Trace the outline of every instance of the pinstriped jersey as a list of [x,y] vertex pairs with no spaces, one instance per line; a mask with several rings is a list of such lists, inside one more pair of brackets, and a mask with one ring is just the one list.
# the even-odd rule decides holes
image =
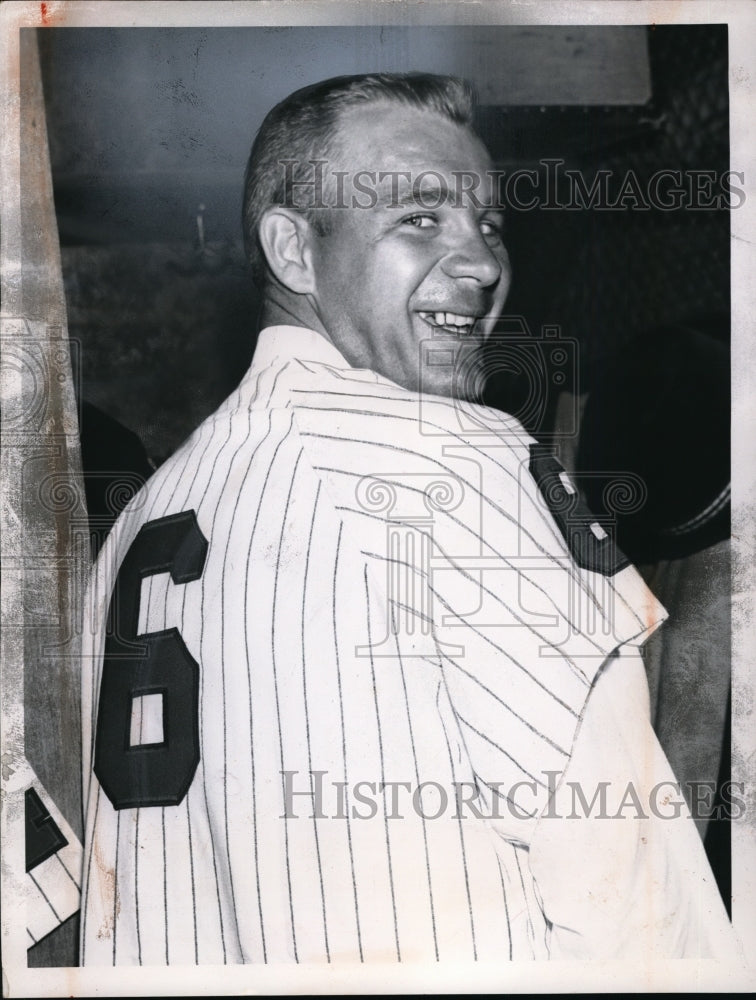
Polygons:
[[491,409],[410,392],[372,372],[353,369],[322,336],[293,326],[263,330],[249,371],[236,391],[153,477],[120,518],[101,553],[92,579],[83,671],[85,835],[81,964],[170,964],[357,960],[489,960],[549,957],[549,924],[527,860],[537,822],[567,762],[593,680],[608,656],[622,643],[642,641],[664,613],[595,521],[566,524],[570,484],[512,418]]
[[7,794],[24,792],[25,848],[26,878],[24,884],[28,946],[35,945],[78,911],[80,903],[80,888],[82,848],[76,835],[25,757],[14,770],[5,786]]

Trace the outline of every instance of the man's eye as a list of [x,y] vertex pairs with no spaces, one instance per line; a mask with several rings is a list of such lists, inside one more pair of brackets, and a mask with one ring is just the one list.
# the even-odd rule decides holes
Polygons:
[[481,232],[486,236],[492,236],[499,239],[503,239],[503,228],[500,223],[490,220],[482,220],[480,224]]
[[403,224],[412,226],[416,228],[428,228],[436,224],[436,220],[434,216],[426,214],[414,214],[401,220]]

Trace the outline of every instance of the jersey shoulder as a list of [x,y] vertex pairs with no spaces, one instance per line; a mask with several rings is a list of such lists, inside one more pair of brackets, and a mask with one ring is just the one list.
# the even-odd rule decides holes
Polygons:
[[103,545],[98,562],[110,564],[112,573],[144,524],[171,517],[204,504],[206,508],[213,508],[224,487],[228,488],[229,467],[240,468],[270,427],[267,411],[233,404],[232,398],[203,421],[168,459],[164,461],[124,508]]
[[373,425],[384,434],[387,440],[394,440],[398,431],[404,437],[424,439],[430,451],[440,444],[500,445],[504,442],[522,453],[534,440],[516,418],[502,411],[480,403],[407,389],[371,371],[352,369],[334,369],[324,364],[307,369],[309,375],[291,390],[291,402],[300,425],[347,428],[373,419]]

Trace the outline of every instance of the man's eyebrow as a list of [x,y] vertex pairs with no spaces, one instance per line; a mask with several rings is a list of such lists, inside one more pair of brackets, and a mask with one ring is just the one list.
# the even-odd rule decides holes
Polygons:
[[[470,202],[469,196],[464,192],[460,198],[453,188],[433,182],[425,185],[420,189],[407,190],[402,193],[388,190],[379,195],[375,206],[381,209],[399,209],[411,207],[421,210],[432,211],[448,204],[454,207],[466,207]],[[482,204],[478,205],[473,202],[472,206],[482,215],[499,217],[503,224],[506,214],[505,207],[499,202],[487,204],[484,199]]]
[[382,208],[400,208],[409,206],[429,210],[437,208],[451,197],[448,187],[437,184],[429,185],[419,190],[413,189],[400,194],[395,191],[389,190],[379,195],[377,205]]

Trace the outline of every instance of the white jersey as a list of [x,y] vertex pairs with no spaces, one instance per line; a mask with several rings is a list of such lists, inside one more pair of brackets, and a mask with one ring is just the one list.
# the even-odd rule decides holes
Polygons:
[[103,549],[93,578],[90,639],[83,666],[85,836],[81,964],[194,964],[297,961],[544,958],[549,956],[548,878],[538,885],[528,862],[539,820],[570,757],[595,675],[617,647],[646,637],[664,612],[594,521],[561,528],[573,487],[514,420],[495,411],[469,405],[462,417],[450,400],[420,397],[369,371],[356,370],[319,334],[291,326],[263,330],[250,370],[237,390],[157,473],[122,515]]

